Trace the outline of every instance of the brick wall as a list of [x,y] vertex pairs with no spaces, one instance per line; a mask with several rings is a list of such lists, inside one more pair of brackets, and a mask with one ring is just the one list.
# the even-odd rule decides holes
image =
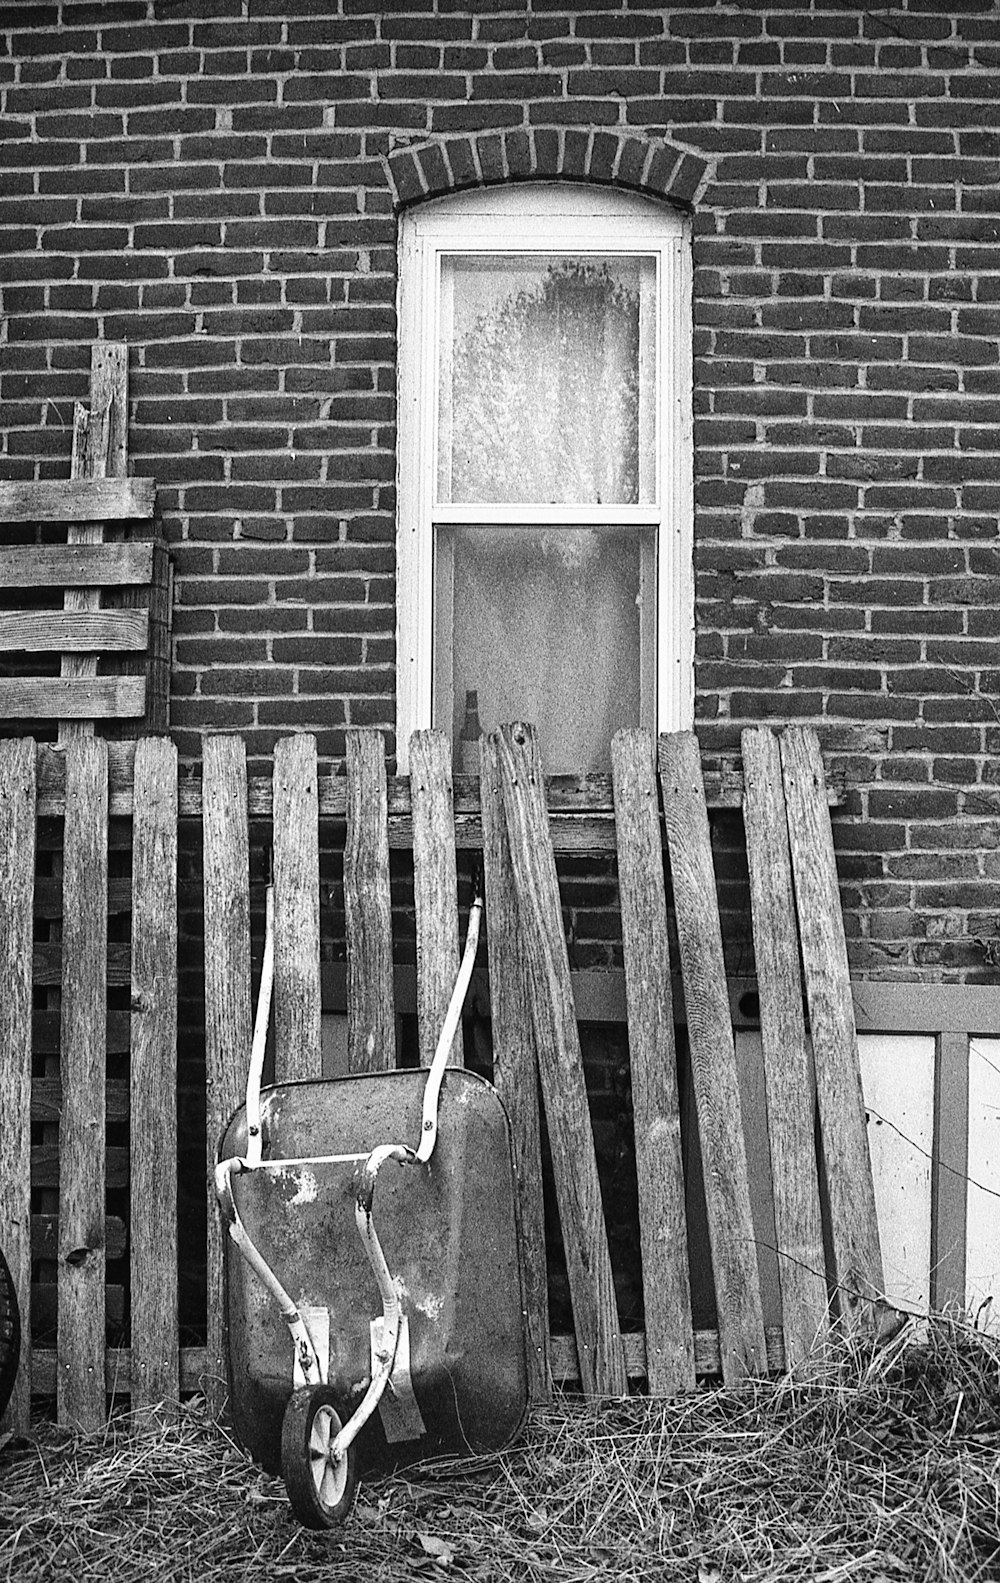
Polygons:
[[994,758],[1000,735],[997,422],[1000,417],[1000,17],[991,0],[917,0],[876,9],[846,0],[697,3],[405,0],[379,8],[354,0],[121,0],[121,4],[0,5],[0,243],[4,316],[0,342],[0,470],[7,479],[66,474],[74,399],[86,397],[90,344],[99,335],[131,343],[134,470],[156,474],[177,564],[173,716],[182,753],[195,757],[202,730],[239,727],[259,768],[279,733],[314,729],[326,758],[341,754],[345,724],[394,724],[395,203],[429,189],[552,171],[666,192],[694,208],[698,716],[707,748],[732,749],[745,721],[813,720],[858,785],[838,831],[856,967],[876,974],[993,977],[1000,899],[1000,819]]

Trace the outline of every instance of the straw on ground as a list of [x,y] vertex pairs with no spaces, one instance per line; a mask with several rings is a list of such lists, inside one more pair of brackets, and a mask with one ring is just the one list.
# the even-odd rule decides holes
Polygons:
[[735,1392],[709,1388],[670,1404],[642,1398],[600,1403],[567,1396],[531,1418],[521,1442],[507,1453],[478,1461],[427,1467],[365,1486],[347,1527],[319,1536],[301,1531],[290,1516],[282,1484],[256,1470],[196,1402],[184,1405],[172,1422],[115,1418],[101,1436],[81,1437],[41,1425],[30,1442],[5,1446],[0,1463],[0,1580],[113,1579],[115,1583],[249,1583],[290,1577],[301,1583],[453,1576],[490,1583],[683,1580],[687,1583],[981,1583],[1000,1576],[1000,1344],[963,1322],[940,1318],[906,1330],[883,1352],[846,1347],[782,1380],[755,1382]]

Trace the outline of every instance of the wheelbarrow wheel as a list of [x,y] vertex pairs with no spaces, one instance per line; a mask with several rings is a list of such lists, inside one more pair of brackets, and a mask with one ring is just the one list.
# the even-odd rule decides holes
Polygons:
[[344,1423],[336,1395],[326,1384],[295,1390],[288,1402],[283,1419],[281,1463],[283,1476],[292,1510],[304,1526],[319,1529],[336,1526],[347,1518],[353,1505],[357,1484],[354,1446],[336,1460],[331,1459],[331,1448]]
[[5,1258],[0,1252],[0,1416],[5,1411],[12,1393],[18,1368],[21,1338],[20,1314],[15,1286]]

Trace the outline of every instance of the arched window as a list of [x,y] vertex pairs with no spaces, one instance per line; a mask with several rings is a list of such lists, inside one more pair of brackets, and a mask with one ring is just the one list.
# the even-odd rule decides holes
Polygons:
[[579,773],[609,768],[611,735],[623,724],[666,730],[691,726],[693,704],[691,251],[688,224],[677,211],[633,195],[581,186],[528,184],[479,190],[419,205],[402,215],[400,289],[397,719],[401,769],[411,730],[433,724],[452,735],[458,770],[479,768],[471,749],[475,730],[520,717],[538,725],[546,771]]

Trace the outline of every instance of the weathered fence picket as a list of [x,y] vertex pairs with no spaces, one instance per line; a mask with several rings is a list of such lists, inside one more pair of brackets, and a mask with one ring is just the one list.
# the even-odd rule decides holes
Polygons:
[[322,1068],[320,985],[318,787],[316,739],[304,734],[279,741],[275,746],[273,780],[275,1080],[284,1082],[320,1077]]
[[212,1171],[223,1130],[245,1091],[246,1065],[252,1035],[250,893],[248,801],[245,746],[233,737],[212,737],[205,740],[202,793],[205,951],[207,1206],[207,1349],[204,1387],[211,1410],[221,1412],[227,1397],[226,1330],[223,1294],[223,1236],[215,1199]]
[[530,1401],[547,1402],[552,1393],[547,1266],[544,1217],[538,1067],[528,974],[520,939],[509,846],[503,808],[496,738],[484,736],[480,740],[481,804],[489,963],[494,1082],[510,1116],[521,1253]]
[[747,1373],[764,1371],[766,1350],[755,1237],[749,1191],[740,1095],[699,749],[693,732],[660,737],[659,762],[689,1036],[691,1067],[696,1101],[724,1382],[737,1384]]
[[347,732],[347,759],[348,781],[344,867],[345,924],[348,950],[348,1065],[350,1073],[377,1072],[395,1067],[395,1024],[386,773],[383,739],[379,733],[354,730]]
[[791,1365],[809,1354],[823,1325],[828,1303],[815,1144],[815,1098],[807,1047],[786,811],[777,738],[764,727],[742,732],[745,787],[744,810],[760,1012],[777,1245],[781,1254],[778,1265],[786,1358]]
[[[416,928],[418,1031],[421,1065],[430,1066],[449,1004],[460,959],[456,859],[450,744],[441,731],[416,731],[410,741],[410,775],[413,828],[414,900]],[[463,1039],[458,1027],[448,1064],[463,1064]]]
[[826,1184],[829,1197],[835,1280],[841,1314],[870,1328],[878,1319],[871,1300],[884,1292],[884,1279],[860,1074],[857,1036],[823,766],[815,733],[789,727],[782,735],[780,748],[798,918],[816,1076]]
[[63,887],[63,961],[61,1027],[62,1104],[59,1131],[59,1251],[58,1270],[57,1397],[60,1420],[92,1431],[105,1418],[105,1259],[104,1236],[106,1173],[105,1128],[108,824],[107,752],[103,740],[83,738],[68,744]]
[[[31,1131],[33,894],[35,877],[36,771],[34,744],[29,741],[0,742],[0,985],[0,1115],[3,1119],[3,1140],[0,1152],[0,1223],[3,1227],[4,1249],[22,1314],[30,1313],[31,1255]],[[18,1434],[26,1431],[29,1424],[29,1394],[32,1362],[30,1326],[22,1325],[19,1372],[2,1426]]]
[[554,858],[549,832],[542,767],[533,727],[516,724],[497,733],[502,802],[518,908],[519,936],[528,969],[535,1039],[571,1297],[581,1379],[586,1394],[625,1395],[627,1381],[573,997]]
[[177,759],[175,746],[163,737],[140,740],[135,755],[135,810],[133,822],[131,1061],[130,1078],[130,1212],[132,1407],[143,1407],[179,1398],[177,1221],[177,1115],[175,1102],[177,1075]]
[[695,1371],[675,1042],[663,863],[652,747],[648,732],[620,731],[612,742],[612,753],[623,949],[625,966],[643,1282],[647,1369],[651,1394],[670,1395],[695,1388]]

